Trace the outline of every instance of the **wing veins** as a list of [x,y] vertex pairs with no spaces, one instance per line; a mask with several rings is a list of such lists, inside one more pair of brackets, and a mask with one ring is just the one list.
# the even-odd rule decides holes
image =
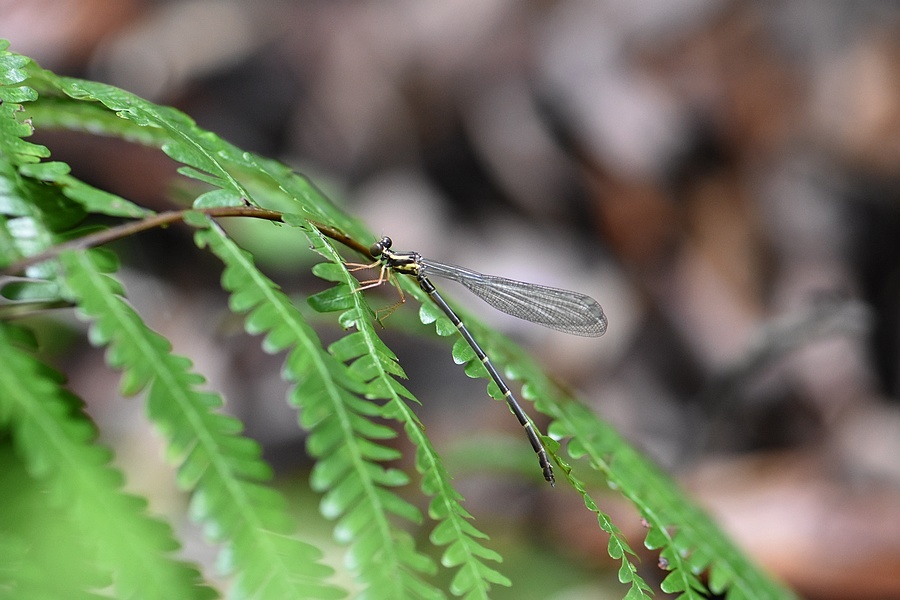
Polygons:
[[600,336],[606,331],[607,320],[600,306],[593,298],[576,292],[479,273],[470,269],[423,259],[424,275],[432,275],[457,281],[465,286],[474,294],[501,312],[551,328],[575,335],[588,336]]

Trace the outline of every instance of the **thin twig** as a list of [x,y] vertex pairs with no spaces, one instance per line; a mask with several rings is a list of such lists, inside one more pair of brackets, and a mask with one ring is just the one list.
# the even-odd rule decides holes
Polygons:
[[90,248],[102,245],[140,232],[178,222],[183,220],[185,215],[190,212],[199,212],[213,218],[224,217],[250,217],[276,221],[282,221],[282,213],[274,211],[252,207],[217,207],[205,209],[188,209],[161,213],[139,221],[126,223],[100,232],[72,240],[52,247],[41,253],[27,257],[7,267],[0,274],[7,276],[19,275],[31,266],[55,257],[64,251]]
[[349,236],[342,231],[336,228],[310,220],[309,222],[313,225],[324,235],[344,245],[369,258],[374,260],[370,247],[364,245]]

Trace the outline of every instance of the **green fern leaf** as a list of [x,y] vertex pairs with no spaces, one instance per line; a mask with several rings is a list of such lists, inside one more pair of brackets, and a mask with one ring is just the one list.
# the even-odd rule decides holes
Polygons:
[[[120,217],[133,218],[142,218],[150,215],[154,212],[142,208],[114,194],[95,188],[84,183],[70,175],[70,168],[67,164],[56,161],[47,161],[38,163],[27,163],[20,166],[19,171],[21,175],[46,183],[54,184],[60,187],[64,195],[78,204],[83,211]],[[84,213],[79,213],[76,220],[80,220]]]
[[302,409],[300,422],[310,430],[308,451],[318,459],[311,477],[313,488],[325,492],[320,509],[326,517],[338,520],[335,533],[339,540],[350,544],[348,562],[372,598],[437,597],[439,592],[420,578],[420,573],[434,572],[430,559],[415,550],[411,536],[391,523],[390,514],[415,522],[422,519],[417,509],[388,490],[409,480],[402,472],[382,467],[379,461],[396,458],[397,452],[375,442],[395,436],[391,429],[369,420],[381,412],[377,405],[359,396],[366,387],[349,369],[323,348],[315,333],[278,287],[257,270],[248,254],[234,245],[216,225],[196,233],[198,246],[210,248],[226,265],[222,278],[223,287],[232,293],[231,307],[248,313],[246,327],[248,331],[267,335],[263,345],[270,350],[289,350],[284,369],[285,378],[298,383],[289,399]]
[[[419,513],[390,490],[408,482],[408,476],[381,463],[396,457],[396,451],[378,442],[395,434],[373,417],[397,420],[415,446],[422,490],[433,497],[427,514],[438,522],[432,533],[433,543],[446,546],[442,563],[457,565],[451,592],[469,597],[486,597],[490,584],[508,582],[486,564],[497,557],[476,541],[484,536],[474,528],[437,455],[405,400],[415,400],[397,379],[404,376],[393,354],[380,342],[371,325],[371,312],[332,248],[304,221],[308,215],[363,240],[364,229],[325,199],[308,180],[276,162],[248,154],[199,129],[189,117],[108,86],[59,77],[38,68],[30,60],[5,51],[6,43],[0,43],[0,179],[14,193],[0,196],[0,250],[5,259],[38,253],[62,234],[73,235],[72,225],[85,211],[124,215],[136,208],[76,183],[60,164],[39,162],[49,156],[47,148],[24,141],[32,130],[26,116],[38,123],[104,133],[156,146],[183,164],[179,172],[216,188],[198,203],[256,203],[251,193],[288,210],[284,222],[307,230],[317,250],[329,259],[315,272],[336,285],[315,296],[311,304],[320,311],[340,311],[339,324],[356,329],[326,350],[279,291],[215,227],[198,236],[198,243],[217,244],[226,266],[222,284],[232,292],[232,308],[247,314],[247,331],[265,334],[263,345],[269,351],[288,350],[284,376],[297,383],[291,401],[302,407],[301,422],[311,429],[310,452],[319,459],[310,481],[325,494],[321,510],[336,519],[335,535],[350,542],[349,558],[370,595],[431,596],[436,592],[421,578],[435,569],[428,558],[417,552],[410,536],[394,531],[391,514],[417,523]],[[569,454],[582,457],[636,504],[649,525],[646,545],[659,549],[671,572],[664,585],[688,598],[702,597],[698,573],[710,572],[710,589],[735,597],[790,597],[745,560],[701,512],[691,507],[668,480],[633,451],[589,411],[565,396],[542,375],[527,357],[472,321],[470,325],[499,366],[504,364],[512,377],[523,381],[523,396],[534,399],[539,410],[552,418],[551,431],[557,438],[569,438]],[[292,538],[280,536],[284,512],[257,483],[268,474],[252,447],[239,441],[217,461],[217,441],[226,449],[239,428],[237,421],[217,417],[218,396],[196,392],[202,380],[190,375],[187,360],[170,356],[166,341],[147,337],[141,349],[156,359],[137,365],[134,349],[116,339],[116,325],[146,330],[139,319],[109,305],[93,316],[92,341],[109,344],[108,361],[123,368],[122,390],[133,394],[146,387],[154,421],[170,436],[169,455],[178,463],[181,484],[198,488],[193,508],[215,538],[240,537],[228,504],[216,486],[222,481],[238,481],[241,499],[260,504],[260,514],[251,514],[247,520],[266,524],[248,539],[265,546],[270,555],[292,556]],[[629,585],[628,598],[646,597],[646,587],[636,573],[630,548],[558,456],[558,463],[610,536],[609,553],[621,561],[619,579]],[[405,290],[422,301],[422,322],[433,322],[440,336],[457,331],[414,285],[404,280]],[[254,582],[253,557],[226,544],[225,555],[243,581]],[[470,376],[487,375],[467,345],[457,340],[452,354]],[[176,373],[174,388],[158,392],[160,372]],[[209,433],[210,447],[198,454],[190,436]],[[186,405],[205,416],[191,428],[184,425]],[[51,262],[27,273],[55,281]],[[114,297],[122,291],[116,280],[107,278],[103,295]],[[190,402],[173,406],[166,395],[179,389]],[[276,571],[290,580],[289,569],[276,560]],[[375,557],[391,566],[378,572]],[[489,394],[498,398],[497,387],[490,383]]]
[[68,292],[84,314],[93,321],[91,336],[92,342],[108,345],[107,360],[111,366],[123,369],[123,392],[134,393],[146,388],[149,416],[168,440],[167,457],[179,466],[178,482],[192,491],[191,515],[203,523],[208,536],[225,544],[228,565],[235,571],[232,594],[236,598],[336,598],[343,594],[323,582],[332,571],[318,562],[322,555],[318,550],[290,536],[295,527],[280,494],[258,483],[269,478],[269,468],[260,460],[258,444],[237,434],[242,426],[234,419],[216,411],[223,403],[218,395],[197,390],[204,378],[190,371],[190,360],[170,354],[169,343],[146,327],[137,315],[120,297],[121,287],[110,275],[100,271],[92,253],[67,252],[60,256]]
[[212,590],[201,586],[197,570],[168,556],[178,546],[168,525],[145,516],[145,501],[121,492],[122,476],[108,465],[112,452],[94,442],[95,431],[78,406],[78,402],[58,385],[60,377],[10,343],[7,326],[0,324],[0,363],[5,367],[0,372],[0,422],[11,430],[14,440],[31,476],[46,484],[51,502],[66,512],[85,540],[103,540],[91,548],[100,564],[111,572],[117,589],[122,597],[167,599],[174,595],[185,598],[209,598],[215,595]]
[[196,175],[202,180],[216,187],[226,189],[242,197],[250,197],[248,193],[223,165],[219,157],[224,145],[217,136],[199,129],[193,121],[183,113],[171,108],[156,105],[121,89],[106,84],[56,76],[43,71],[42,77],[46,82],[75,99],[100,102],[119,116],[141,126],[161,129],[167,133],[166,137],[160,137],[161,149],[173,159],[186,165],[183,172],[189,175]]
[[27,57],[8,52],[9,42],[4,39],[0,39],[0,84],[10,86],[24,81],[29,77],[23,68],[31,62]]
[[[506,365],[507,375],[523,382],[523,396],[535,401],[536,408],[554,419],[549,430],[556,438],[570,438],[567,452],[574,457],[587,456],[592,467],[606,475],[613,486],[634,502],[650,525],[648,546],[664,549],[661,553],[672,571],[664,582],[663,590],[681,592],[684,598],[699,599],[706,591],[696,574],[712,567],[719,589],[740,595],[757,588],[770,598],[791,598],[790,593],[778,587],[747,562],[699,510],[688,504],[668,479],[641,457],[589,410],[563,394],[524,353],[496,334],[480,326],[475,320],[467,319],[467,323],[496,363]],[[548,447],[570,483],[583,495],[586,507],[597,515],[599,525],[610,537],[608,551],[611,557],[621,561],[619,576],[621,582],[630,585],[628,596],[634,598],[650,597],[650,587],[638,576],[633,553],[618,529],[589,496],[584,486],[572,473],[572,469]],[[456,330],[438,308],[426,302],[419,311],[422,323],[434,323],[439,335],[450,335]],[[465,363],[468,376],[488,377],[472,352],[458,340],[453,347],[454,360]],[[686,524],[677,536],[669,535],[667,528],[675,523]],[[493,397],[500,398],[497,388],[489,383],[488,390]]]
[[[15,453],[13,441],[7,433],[0,441],[0,496],[4,508],[0,512],[0,600],[23,600],[53,598],[71,598],[77,600],[98,600],[109,597],[92,591],[112,587],[111,572],[101,566],[94,557],[92,545],[96,539],[95,535],[84,536],[66,510],[67,502],[54,504],[51,500],[48,486],[28,474],[26,466]],[[6,341],[21,351],[25,350],[10,334]],[[30,354],[32,348],[30,340],[26,345]],[[13,328],[5,327],[8,334],[13,333]],[[21,333],[31,334],[22,328]],[[47,576],[52,568],[52,577]]]
[[22,68],[31,64],[30,59],[0,50],[0,152],[14,165],[33,163],[49,156],[49,150],[44,146],[27,142],[23,139],[33,134],[33,126],[22,118],[22,103],[35,99],[38,95],[36,90],[29,86],[19,84],[28,79]]
[[[633,559],[637,557],[628,544],[618,527],[614,525],[610,517],[600,509],[588,492],[583,482],[573,475],[572,467],[563,461],[551,447],[546,448],[555,458],[568,482],[581,494],[586,508],[596,515],[600,528],[609,535],[607,552],[612,559],[620,561],[620,567],[618,571],[618,578],[621,583],[631,586],[625,597],[637,599],[651,598],[652,593],[649,586],[637,573],[637,567]],[[572,449],[572,442],[569,444],[569,454],[575,458],[579,456],[577,451]]]
[[68,98],[58,96],[59,87],[48,82],[43,82],[48,89],[57,92],[52,95],[46,94],[36,98],[30,98],[23,114],[33,122],[36,129],[64,129],[96,135],[105,135],[148,146],[159,147],[168,139],[163,130],[139,125],[130,121],[123,119],[98,103],[86,102],[74,102]]
[[[316,266],[313,272],[327,280],[340,283],[327,298],[348,298],[353,303],[315,301],[312,305],[318,309],[335,307],[345,311],[341,316],[341,323],[358,329],[329,348],[336,358],[349,363],[352,370],[366,381],[366,395],[387,400],[382,416],[400,421],[408,437],[416,447],[416,468],[422,475],[421,490],[433,497],[429,507],[429,517],[438,521],[430,537],[433,544],[446,547],[440,562],[447,568],[457,568],[450,589],[453,594],[473,598],[487,598],[491,584],[511,585],[507,578],[488,565],[485,561],[500,562],[501,557],[478,541],[488,537],[470,524],[471,515],[461,506],[462,498],[452,486],[449,475],[437,453],[424,433],[421,424],[404,400],[417,401],[395,378],[405,376],[395,356],[378,337],[368,316],[371,312],[360,294],[351,292],[358,284],[342,264],[342,260],[317,229],[309,232],[313,247],[330,261]],[[317,295],[320,299],[326,292]]]
[[[707,591],[696,575],[710,568],[717,575],[717,583],[730,593],[751,597],[792,598],[792,594],[767,578],[741,554],[701,510],[689,503],[671,480],[629,445],[607,424],[601,421],[591,410],[567,396],[547,378],[542,375],[534,362],[521,351],[495,334],[486,331],[478,334],[484,337],[492,352],[508,363],[510,376],[524,381],[523,396],[533,400],[539,411],[553,418],[549,431],[558,439],[569,438],[568,451],[573,457],[586,456],[591,467],[604,475],[611,486],[623,493],[638,509],[649,526],[646,546],[653,548],[662,548],[661,557],[667,561],[671,573],[666,577],[664,589],[682,592],[684,598],[703,598]],[[631,553],[621,540],[621,550],[610,548],[612,554],[623,552],[623,560]],[[611,527],[601,522],[601,528],[612,535]],[[646,589],[641,580],[640,587]]]

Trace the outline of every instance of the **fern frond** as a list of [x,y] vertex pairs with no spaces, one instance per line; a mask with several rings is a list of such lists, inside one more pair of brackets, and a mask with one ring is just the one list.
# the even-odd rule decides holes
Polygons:
[[[0,425],[4,433],[0,437],[0,497],[3,507],[0,511],[0,600],[31,600],[61,598],[76,600],[109,600],[109,596],[101,591],[110,589],[113,583],[111,571],[97,560],[92,545],[99,543],[96,535],[85,536],[77,523],[68,515],[67,502],[54,502],[46,483],[32,477],[22,459],[25,453],[16,451],[7,421]],[[15,328],[6,325],[7,341],[28,356],[37,345],[33,338],[26,341],[15,335]],[[76,404],[70,408],[75,420],[82,418]],[[48,565],[52,565],[52,576],[48,576]],[[30,336],[30,331],[18,330]]]
[[[58,240],[55,232],[66,231],[82,220],[86,213],[81,206],[59,194],[56,186],[44,185],[39,176],[62,178],[68,176],[68,166],[58,162],[40,162],[51,154],[46,147],[28,142],[24,138],[33,134],[32,125],[24,119],[22,102],[30,102],[37,98],[36,90],[22,83],[27,77],[23,69],[31,64],[28,59],[0,50],[0,184],[3,196],[0,211],[4,217],[2,224],[4,251],[3,255],[8,264],[12,259],[40,253]],[[25,274],[35,278],[53,278],[52,267],[46,264],[31,266]]]
[[[162,151],[185,166],[178,169],[182,174],[198,179],[216,187],[230,190],[242,196],[246,196],[245,190],[223,165],[219,157],[223,143],[217,136],[199,129],[193,120],[183,113],[175,109],[157,105],[116,87],[101,83],[59,76],[42,69],[26,58],[9,77],[15,79],[25,73],[30,88],[51,96],[62,93],[73,99],[89,102],[98,102],[122,119],[155,132],[136,136],[140,142],[158,142]],[[108,125],[110,120],[97,117],[94,111],[95,122]],[[7,52],[10,61],[24,58]],[[71,121],[61,120],[61,124],[71,124]],[[117,132],[120,128],[110,127]],[[128,131],[136,131],[132,126]]]
[[170,599],[174,596],[186,598],[208,598],[216,596],[210,588],[202,586],[197,569],[171,558],[170,553],[179,547],[168,525],[146,515],[146,501],[121,492],[122,475],[109,465],[111,451],[95,443],[96,431],[81,410],[79,402],[59,386],[60,376],[16,346],[11,339],[9,326],[0,324],[0,395],[0,423],[11,430],[15,444],[32,477],[44,483],[54,504],[64,509],[76,526],[84,540],[103,540],[90,548],[101,565],[113,573],[114,585],[122,597]]
[[[644,544],[651,549],[661,549],[660,557],[667,562],[670,572],[661,586],[663,591],[681,593],[679,597],[699,600],[705,597],[707,587],[698,579],[701,573],[708,571],[710,575],[709,589],[715,593],[725,592],[728,598],[759,598],[782,599],[793,598],[792,594],[768,578],[737,549],[699,508],[690,503],[672,480],[622,439],[612,428],[597,417],[593,411],[564,393],[544,375],[530,357],[501,337],[486,330],[484,336],[491,348],[508,366],[508,375],[523,382],[523,396],[532,400],[539,411],[552,418],[549,432],[557,439],[569,438],[568,453],[575,458],[586,456],[591,467],[604,475],[611,486],[624,495],[636,506],[650,528]],[[610,555],[616,558],[619,553],[631,554],[622,540],[619,549],[610,547]],[[609,518],[602,516],[600,525],[606,532],[613,534],[602,521]]]
[[316,228],[308,233],[315,249],[330,261],[316,266],[314,273],[339,285],[311,298],[313,305],[319,311],[344,310],[339,320],[345,328],[356,327],[358,331],[333,344],[328,350],[339,360],[350,363],[350,368],[367,383],[366,395],[386,400],[383,414],[403,423],[407,436],[416,447],[416,468],[422,475],[421,488],[425,494],[432,497],[429,507],[429,517],[439,522],[429,537],[436,546],[447,546],[440,561],[445,567],[458,569],[449,587],[453,594],[470,598],[487,598],[492,584],[511,585],[510,580],[488,565],[486,561],[501,562],[501,556],[478,541],[489,537],[471,524],[472,516],[463,508],[461,495],[453,488],[450,477],[440,457],[425,434],[423,426],[404,400],[418,401],[395,378],[405,376],[394,354],[387,348],[376,334],[371,319],[366,316],[368,309],[359,293],[346,295],[359,284],[341,263],[341,258]]
[[96,102],[73,102],[71,98],[61,97],[58,92],[54,95],[48,94],[59,89],[47,80],[47,91],[25,106],[25,113],[32,121],[36,129],[62,129],[87,133],[93,135],[114,137],[146,146],[159,147],[169,139],[166,131],[156,127],[143,126],[125,119]]
[[58,186],[66,197],[75,202],[87,213],[100,214],[114,217],[141,218],[154,214],[152,210],[145,209],[115,194],[98,189],[83,182],[70,175],[70,169],[68,165],[61,162],[52,161],[23,165],[18,169],[21,174],[35,180]]
[[431,598],[440,596],[439,591],[421,578],[420,574],[435,572],[433,561],[415,549],[412,536],[392,523],[391,514],[416,523],[422,519],[419,511],[389,490],[407,483],[408,478],[402,471],[386,468],[379,463],[399,457],[396,451],[378,442],[396,436],[390,428],[371,421],[372,417],[381,415],[383,409],[367,398],[360,397],[368,391],[359,376],[323,348],[319,338],[284,294],[256,268],[250,255],[236,246],[216,224],[196,233],[197,245],[208,248],[226,264],[221,285],[232,294],[230,304],[234,311],[248,313],[245,326],[249,333],[264,334],[263,347],[270,352],[288,350],[283,377],[297,384],[290,396],[290,401],[301,409],[301,423],[310,430],[307,449],[317,460],[311,479],[314,489],[325,493],[320,509],[327,518],[339,519],[335,532],[338,540],[350,544],[349,563],[370,597],[377,598]]
[[31,143],[21,139],[32,135],[32,126],[21,118],[22,103],[32,101],[37,98],[37,92],[31,87],[23,84],[29,77],[25,69],[32,64],[29,58],[6,52],[8,43],[0,39],[0,151],[12,163],[16,165],[37,162],[50,154],[46,147]]
[[[710,590],[736,597],[792,598],[791,594],[767,578],[734,547],[699,509],[688,503],[673,482],[634,450],[589,409],[565,394],[543,374],[531,358],[497,334],[471,320],[466,321],[497,365],[505,365],[509,377],[523,382],[522,395],[534,402],[537,409],[553,419],[549,431],[557,439],[569,438],[568,453],[574,458],[587,456],[591,467],[603,473],[611,485],[635,504],[649,525],[646,547],[661,550],[661,555],[671,571],[661,586],[662,591],[680,593],[681,598],[700,600],[707,592],[698,575],[708,570],[710,574]],[[650,588],[638,575],[633,552],[609,516],[602,512],[570,467],[557,454],[553,440],[545,439],[548,449],[568,480],[583,497],[586,507],[597,515],[599,525],[610,537],[608,552],[613,559],[620,560],[619,581],[630,586],[627,598],[641,598],[650,596]],[[434,323],[438,335],[451,335],[455,330],[438,307],[426,302],[419,311],[422,323]],[[457,341],[453,350],[454,359],[466,364],[466,373],[474,377],[487,377],[473,353]],[[499,400],[498,390],[489,384],[488,392]]]
[[[253,204],[295,213],[285,221],[304,230],[327,261],[314,269],[317,275],[337,284],[310,300],[317,311],[340,311],[339,323],[354,330],[326,349],[292,304],[208,218],[195,212],[184,219],[200,227],[196,242],[210,247],[224,262],[223,286],[232,293],[231,306],[237,312],[247,312],[246,330],[265,334],[263,345],[269,351],[289,350],[283,373],[295,385],[290,401],[301,409],[301,423],[312,431],[307,446],[317,461],[312,477],[313,486],[324,493],[320,512],[337,520],[335,535],[350,546],[348,561],[370,597],[435,597],[441,594],[426,581],[437,568],[400,526],[422,521],[421,513],[395,493],[410,477],[384,464],[399,455],[383,441],[395,436],[394,430],[372,419],[385,418],[399,422],[414,445],[422,490],[433,497],[427,514],[437,521],[430,540],[443,549],[442,563],[455,570],[451,592],[473,598],[486,598],[492,584],[509,584],[491,565],[500,558],[485,546],[439,458],[407,402],[414,399],[399,381],[404,371],[373,329],[367,305],[334,250],[304,219],[310,216],[361,240],[366,230],[328,201],[309,181],[279,163],[246,153],[196,126],[189,117],[110,86],[56,76],[6,49],[0,40],[0,184],[4,186],[0,219],[0,249],[4,262],[33,255],[68,236],[79,235],[75,225],[87,212],[138,218],[144,209],[74,180],[62,163],[47,161],[49,149],[26,141],[33,122],[114,136],[156,146],[183,165],[178,172],[202,183],[195,207]],[[197,389],[203,382],[186,359],[172,355],[168,343],[148,329],[125,302],[102,252],[64,254],[60,283],[93,322],[92,341],[108,345],[107,362],[123,370],[122,389],[131,394],[147,388],[150,417],[166,436],[181,485],[195,491],[192,508],[213,538],[222,541],[234,575],[234,597],[336,596],[340,591],[324,582],[330,571],[320,564],[318,551],[289,536],[295,528],[279,496],[261,484],[269,475],[255,444],[237,435],[239,423],[217,412],[221,398]],[[659,549],[671,572],[661,587],[687,598],[703,597],[700,573],[709,572],[709,588],[733,598],[791,597],[751,566],[700,511],[690,506],[673,484],[589,411],[552,385],[531,360],[471,319],[468,324],[499,367],[524,383],[523,394],[552,419],[550,431],[557,438],[569,438],[569,455],[582,457],[637,506],[649,525],[645,546]],[[135,535],[147,526],[150,538],[132,552],[149,554],[147,569],[169,570],[175,585],[196,585],[195,572],[171,562],[164,554],[174,542],[156,527],[145,525],[141,507],[108,491],[119,486],[96,450],[78,450],[82,421],[55,408],[66,396],[55,379],[25,360],[41,373],[18,392],[30,403],[42,393],[54,399],[29,427],[56,425],[59,439],[76,438],[74,458],[85,462],[92,479],[86,483],[69,474],[47,476],[50,490],[89,484],[119,511],[112,515]],[[629,586],[628,598],[645,598],[649,589],[637,575],[631,549],[567,464],[555,455],[558,464],[610,537],[609,554],[620,562],[619,579]],[[31,471],[46,474],[63,459],[60,445],[34,449],[47,439],[26,428]],[[414,284],[404,280],[404,289],[423,302],[420,318],[445,336],[457,332]],[[470,376],[487,376],[468,346],[458,339],[451,353]],[[56,260],[29,267],[28,276],[45,278],[43,294],[57,282]],[[0,400],[0,421],[13,422],[5,393]],[[116,574],[120,587],[134,580],[134,573]],[[123,570],[111,556],[102,567]],[[557,445],[548,438],[544,442],[553,455]],[[489,394],[499,399],[495,385],[488,384]],[[92,525],[82,515],[80,527]],[[124,554],[131,567],[135,555]],[[8,545],[15,557],[16,540]]]
[[[91,550],[78,542],[74,531],[64,531],[65,513],[42,501],[45,490],[38,490],[31,479],[26,475],[14,483],[9,481],[8,471],[0,471],[0,488],[8,495],[29,487],[35,491],[28,497],[29,507],[14,506],[14,502],[4,501],[4,508],[12,508],[14,519],[27,519],[26,524],[16,523],[25,535],[10,534],[5,522],[0,528],[0,600],[19,600],[53,598],[65,598],[73,600],[109,600],[109,596],[95,591],[111,585],[108,573],[102,571],[98,565],[90,561]],[[48,534],[48,527],[40,527],[32,509],[40,510],[42,519],[53,522],[54,530]],[[53,576],[48,578],[47,565],[53,565]]]
[[260,483],[270,477],[270,468],[261,460],[259,446],[252,440],[239,436],[241,422],[217,411],[223,403],[218,395],[197,389],[204,379],[190,370],[190,360],[171,353],[169,342],[149,329],[121,296],[121,284],[108,274],[114,269],[95,252],[66,252],[60,256],[66,289],[83,314],[93,322],[90,332],[92,343],[108,346],[106,358],[110,366],[123,370],[122,393],[131,395],[147,388],[148,415],[167,439],[167,455],[178,467],[178,482],[185,489],[192,490],[191,511],[193,517],[204,523],[206,532],[211,538],[224,544],[228,562],[235,576],[231,595],[236,598],[336,598],[342,595],[341,591],[325,583],[332,570],[319,563],[322,554],[315,548],[290,536],[295,528],[281,495]]
[[30,125],[18,119],[18,113],[22,106],[8,99],[12,97],[17,99],[29,97],[18,93],[21,90],[32,90],[29,87],[23,86],[13,88],[0,85],[0,152],[12,163],[18,165],[38,162],[42,158],[49,157],[49,150],[44,146],[25,141],[23,138],[31,135],[33,131]]
[[710,590],[716,593],[726,592],[728,598],[792,598],[791,594],[767,578],[741,554],[700,509],[688,503],[669,478],[624,442],[620,436],[585,407],[555,396],[553,414],[556,420],[551,431],[558,436],[572,436],[568,451],[574,456],[586,456],[591,466],[605,475],[610,483],[633,502],[650,527],[644,544],[651,549],[661,549],[660,557],[667,562],[670,572],[661,585],[663,592],[680,593],[680,598],[706,598],[706,589],[697,576],[708,570],[710,574]]
[[[585,507],[596,515],[600,528],[610,536],[607,546],[607,552],[611,559],[621,561],[617,576],[620,583],[631,586],[625,597],[629,600],[636,600],[652,597],[652,591],[648,584],[638,574],[635,562],[637,555],[630,547],[621,531],[612,521],[609,515],[602,511],[587,490],[583,482],[574,475],[572,467],[560,458],[555,450],[551,452],[562,471],[566,479],[582,497]],[[577,459],[578,455],[572,448],[570,443],[569,454]],[[548,447],[548,451],[559,444],[555,443]]]

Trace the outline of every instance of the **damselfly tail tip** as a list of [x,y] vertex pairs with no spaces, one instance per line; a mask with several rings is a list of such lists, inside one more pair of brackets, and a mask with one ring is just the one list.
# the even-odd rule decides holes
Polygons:
[[543,472],[545,480],[550,483],[551,487],[555,487],[555,475],[554,477],[552,466],[547,465]]

